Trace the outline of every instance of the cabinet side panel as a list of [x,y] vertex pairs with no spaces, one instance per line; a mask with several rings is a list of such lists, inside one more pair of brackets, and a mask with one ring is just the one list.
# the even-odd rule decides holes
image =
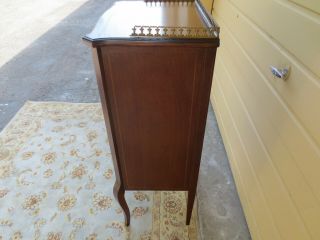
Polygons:
[[107,97],[106,93],[105,68],[103,65],[102,59],[101,48],[93,48],[92,51],[93,60],[95,68],[96,75],[102,107],[108,136],[108,140],[110,147],[110,151],[111,149],[113,163],[115,171],[116,180],[116,184],[123,184],[123,180],[122,176],[123,174],[119,168],[118,159],[119,160],[117,147],[114,140],[115,136],[113,118],[111,115],[111,110],[109,106],[110,102]]
[[[206,91],[210,91],[211,77],[205,77],[202,73],[205,66],[206,56],[208,49],[204,48],[174,46],[107,46],[102,49],[103,62],[105,66],[106,84],[106,92],[109,97],[115,130],[115,143],[118,147],[120,167],[122,171],[126,189],[155,190],[187,190],[190,172],[194,165],[195,158],[200,159],[201,152],[195,157],[193,146],[199,146],[198,142],[202,143],[203,134],[194,134],[194,128],[205,124],[205,116],[208,111],[198,110],[208,106],[208,100],[199,96],[200,91],[199,87],[207,86]],[[195,115],[197,111],[201,115]],[[207,81],[207,85],[202,83]]]

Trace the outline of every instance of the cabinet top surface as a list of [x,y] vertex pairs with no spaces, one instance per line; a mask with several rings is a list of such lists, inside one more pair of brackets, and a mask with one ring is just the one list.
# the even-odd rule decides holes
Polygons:
[[138,40],[187,39],[217,39],[219,29],[205,11],[201,4],[197,1],[161,1],[139,0],[127,1],[117,1],[101,16],[92,32],[86,35],[85,39],[93,42],[97,41],[118,39],[131,40]]

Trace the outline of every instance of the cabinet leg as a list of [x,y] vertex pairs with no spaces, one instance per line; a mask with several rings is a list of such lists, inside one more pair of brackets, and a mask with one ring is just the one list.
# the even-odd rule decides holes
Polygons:
[[187,208],[186,221],[186,225],[189,225],[190,223],[192,212],[193,207],[196,193],[196,189],[192,190],[190,190],[188,191]]
[[125,219],[125,225],[128,226],[130,225],[130,212],[127,204],[125,198],[125,192],[123,184],[116,182],[113,189],[113,192],[116,199],[120,205],[123,211]]

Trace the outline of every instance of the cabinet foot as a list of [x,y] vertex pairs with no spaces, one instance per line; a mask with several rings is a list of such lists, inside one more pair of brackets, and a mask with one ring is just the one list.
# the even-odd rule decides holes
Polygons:
[[125,198],[125,193],[124,186],[120,183],[116,182],[113,189],[113,192],[116,199],[120,205],[123,211],[125,219],[125,225],[128,226],[130,225],[130,212],[127,204]]

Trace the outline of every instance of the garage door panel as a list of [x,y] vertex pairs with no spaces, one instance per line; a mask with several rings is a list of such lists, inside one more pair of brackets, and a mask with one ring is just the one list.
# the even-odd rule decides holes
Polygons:
[[[231,30],[246,51],[257,65],[261,71],[267,78],[272,86],[284,100],[293,113],[303,125],[316,141],[318,146],[320,146],[320,115],[319,106],[315,103],[320,102],[320,80],[308,72],[296,61],[287,54],[281,47],[277,46],[274,42],[261,32],[260,32],[240,13],[227,1],[223,4],[222,1],[217,0],[217,4],[215,8],[215,12],[217,16],[221,17],[226,24]],[[290,78],[286,81],[274,78],[270,70],[270,65],[279,66],[291,66]]]
[[320,1],[318,0],[289,0],[292,2],[306,8],[307,9],[316,13],[320,14]]
[[[269,139],[270,145],[275,140],[281,139],[288,150],[294,158],[300,169],[304,174],[304,177],[311,186],[316,195],[320,200],[319,175],[316,168],[320,168],[319,151],[309,143],[308,138],[296,123],[294,118],[282,104],[275,95],[276,95],[267,85],[266,83],[248,60],[244,56],[241,50],[236,46],[230,35],[226,35],[224,43],[224,47],[220,49],[219,53],[222,57],[231,60],[232,56],[228,58],[225,56],[230,56],[228,52],[232,52],[232,55],[237,55],[235,59],[239,65],[240,69],[238,70],[234,67],[234,62],[228,63],[228,67],[233,74],[234,71],[239,71],[236,75],[241,74],[245,74],[244,81],[239,84],[239,80],[235,81],[241,87],[246,87],[246,97],[249,98],[250,96],[253,103],[259,102],[256,105],[252,114],[257,117],[264,116],[264,118],[260,121],[269,121],[275,132],[279,133],[277,138],[268,138],[270,131],[269,130],[262,134],[267,139]],[[261,131],[264,130],[262,127]],[[306,158],[302,161],[300,160]]]
[[[319,238],[319,231],[313,227],[314,223],[314,218],[307,214],[308,209],[313,209],[320,217],[319,202],[315,193],[319,179],[315,174],[315,166],[319,167],[319,157],[305,135],[301,134],[301,130],[298,125],[294,115],[290,114],[290,109],[286,107],[279,97],[277,92],[273,90],[273,86],[267,83],[268,81],[264,74],[260,72],[256,65],[256,61],[252,60],[239,43],[235,43],[233,38],[230,34],[228,28],[217,12],[215,16],[222,29],[221,36],[222,47],[218,50],[217,63],[215,71],[220,73],[221,66],[218,59],[224,59],[226,67],[230,73],[232,80],[239,90],[240,94],[245,100],[248,109],[248,113],[252,116],[257,129],[270,156],[276,167],[280,177],[285,180],[285,186],[288,191],[288,196],[292,197],[295,205],[298,207],[298,218],[301,217],[302,225],[306,225],[308,235],[305,239],[311,236]],[[222,92],[226,95],[226,99],[231,101],[235,98],[233,94],[226,94],[230,87],[222,87]],[[303,155],[308,157],[305,162],[300,160]],[[299,156],[299,148],[303,150],[304,154]],[[222,85],[226,82],[224,77],[222,82],[218,82]],[[248,142],[245,146],[253,147]],[[266,186],[262,186],[263,191],[266,191]],[[235,106],[240,104],[235,100]],[[305,176],[308,176],[308,181],[305,180]],[[254,171],[259,172],[259,167]],[[220,10],[216,6],[215,11]],[[259,161],[252,157],[253,161]],[[281,229],[285,228],[282,225]]]
[[212,2],[214,0],[201,0],[201,2],[205,8],[208,12],[209,14],[211,12]]
[[[303,226],[298,214],[278,174],[275,170],[269,159],[263,146],[257,137],[251,122],[246,115],[245,110],[240,105],[232,85],[228,79],[224,77],[223,81],[220,81],[221,87],[226,99],[228,99],[228,104],[233,115],[237,122],[239,132],[246,144],[248,156],[250,160],[250,164],[252,164],[253,170],[257,177],[270,211],[277,226],[281,226],[281,236],[285,239],[308,239],[307,233]],[[255,212],[256,218],[260,218],[259,212]],[[245,186],[249,192],[250,189],[250,185]],[[262,215],[262,218],[266,218],[266,215]],[[288,218],[292,220],[288,224]],[[254,195],[252,200],[255,201]],[[267,223],[272,225],[272,222]],[[292,226],[294,230],[291,229]]]
[[[286,132],[283,132],[283,128],[277,129],[280,122],[282,122],[286,125],[290,125],[293,127],[288,129],[288,133],[294,133],[299,134],[297,126],[294,125],[289,117],[286,117],[286,112],[278,106],[280,105],[272,95],[273,93],[261,84],[264,81],[249,81],[254,78],[259,79],[259,75],[255,75],[251,68],[247,67],[251,64],[245,61],[245,58],[241,59],[241,53],[233,51],[234,42],[232,46],[222,49],[226,53],[222,53],[224,59],[232,59],[231,54],[225,49],[230,49],[233,54],[237,54],[239,61],[232,61],[228,62],[229,69],[234,69],[230,71],[234,74],[237,70],[234,63],[241,69],[234,77],[239,76],[243,73],[243,81],[235,81],[236,86],[243,90],[241,94],[246,101],[248,107],[253,116],[256,120],[257,128],[261,135],[272,159],[280,159],[274,162],[279,169],[282,177],[286,182],[289,190],[298,206],[301,210],[311,208],[317,209],[319,205],[318,199],[314,193],[318,188],[319,176],[315,179],[308,179],[311,167],[319,166],[319,157],[314,154],[314,161],[301,161],[295,162],[300,159],[288,149],[287,145],[289,142]],[[304,149],[308,147],[307,141],[295,134],[294,139],[299,139],[301,145]],[[309,152],[304,156],[311,156]],[[314,188],[310,188],[310,185],[314,185]],[[291,149],[294,151],[300,148]],[[308,165],[308,170],[304,167]],[[315,169],[313,174],[316,175]],[[229,35],[227,39],[231,39]],[[307,177],[308,181],[304,181]]]
[[[307,68],[320,78],[320,70],[319,66],[320,58],[320,15],[309,11],[288,1],[276,0],[261,1],[253,0],[228,0],[227,2],[231,3],[267,34],[276,41],[284,48],[286,49]],[[221,2],[221,0],[217,1],[215,2]]]
[[[220,99],[214,105],[220,108],[218,116],[222,115],[218,120],[221,131],[223,135],[228,135],[228,145],[231,145],[227,149],[233,152],[231,159],[231,164],[234,175],[239,176],[236,180],[240,195],[242,202],[245,202],[244,207],[247,217],[250,228],[251,234],[255,236],[255,239],[280,239],[280,235],[274,225],[273,220],[270,214],[270,210],[267,205],[263,195],[262,196],[261,188],[245,152],[243,148],[242,139],[236,134],[237,130],[231,113],[235,109],[230,110],[225,101],[221,95],[221,87],[217,85],[218,86],[214,86],[215,91],[220,91],[213,96],[217,99]],[[215,74],[215,81],[218,83],[221,79]],[[242,189],[238,187],[239,177],[241,180]],[[256,215],[265,216],[262,218],[255,218]],[[221,78],[225,80],[225,77]],[[265,236],[262,238],[259,236]]]

